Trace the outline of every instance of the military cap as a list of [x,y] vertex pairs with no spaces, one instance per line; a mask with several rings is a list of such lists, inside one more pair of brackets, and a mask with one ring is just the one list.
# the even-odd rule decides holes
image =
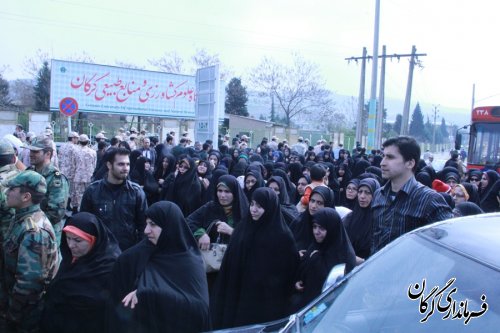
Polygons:
[[69,137],[72,138],[78,138],[79,136],[77,132],[73,131],[71,133],[70,131]]
[[24,147],[34,151],[40,151],[47,148],[53,148],[52,141],[51,139],[44,136],[38,136],[35,138],[33,138],[30,145],[25,145]]
[[137,133],[137,129],[134,127],[133,126],[130,130],[131,133]]
[[81,134],[79,137],[79,142],[87,142],[89,141],[89,137],[85,134]]
[[34,171],[28,170],[20,173],[8,182],[7,186],[10,188],[24,186],[29,188],[33,190],[38,193],[45,194],[47,191],[47,184],[45,178],[40,174]]
[[8,140],[4,139],[0,139],[0,155],[7,155],[16,154],[12,145]]
[[96,139],[107,139],[103,133],[101,133],[103,132],[99,133],[96,135]]

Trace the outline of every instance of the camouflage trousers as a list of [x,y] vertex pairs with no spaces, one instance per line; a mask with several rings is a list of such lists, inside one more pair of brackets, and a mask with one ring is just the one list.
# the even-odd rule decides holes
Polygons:
[[72,187],[70,191],[71,205],[73,207],[79,208],[84,193],[87,187],[89,186],[90,182],[74,182]]
[[40,323],[41,317],[43,310],[43,300],[39,300],[39,301],[32,304],[29,304],[24,308],[20,318],[17,317],[18,321],[14,322],[6,318],[0,318],[0,332],[11,333],[35,333],[40,332]]

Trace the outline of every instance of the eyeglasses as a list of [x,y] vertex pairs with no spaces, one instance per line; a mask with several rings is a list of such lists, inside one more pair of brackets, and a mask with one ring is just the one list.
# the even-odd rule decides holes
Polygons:
[[346,190],[349,191],[357,191],[357,188],[353,187],[347,187]]
[[472,182],[476,182],[480,180],[477,178],[470,178],[471,183]]

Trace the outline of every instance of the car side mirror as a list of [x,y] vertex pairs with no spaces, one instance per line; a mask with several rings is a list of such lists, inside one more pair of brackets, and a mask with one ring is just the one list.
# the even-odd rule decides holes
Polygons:
[[323,286],[322,291],[323,292],[328,289],[332,286],[334,285],[344,277],[345,269],[345,263],[341,263],[343,264],[338,264],[333,267],[330,272]]

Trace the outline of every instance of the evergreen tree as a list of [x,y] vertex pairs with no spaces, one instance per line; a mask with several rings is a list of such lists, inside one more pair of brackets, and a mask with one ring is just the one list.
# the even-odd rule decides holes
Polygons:
[[448,130],[448,126],[446,124],[444,117],[442,117],[441,125],[440,126],[439,130],[441,137],[441,143],[449,142],[448,141],[449,134]]
[[423,116],[419,103],[417,103],[417,104],[412,115],[412,119],[409,126],[409,134],[415,138],[423,141],[425,138],[425,128],[424,123]]
[[36,80],[36,84],[34,88],[35,100],[35,110],[44,111],[50,111],[50,71],[47,60],[45,61],[42,67],[39,71]]
[[429,116],[427,114],[427,119],[424,128],[424,130],[426,142],[432,142],[433,138],[433,125],[431,124]]
[[393,126],[393,130],[399,135],[401,133],[402,123],[402,116],[401,114],[397,114],[395,122]]
[[238,115],[247,117],[249,115],[246,104],[248,100],[247,92],[245,87],[241,85],[241,78],[232,78],[226,88],[225,109],[226,113]]
[[11,105],[11,101],[12,102],[9,96],[9,82],[3,78],[1,74],[0,75],[0,106],[7,106]]

